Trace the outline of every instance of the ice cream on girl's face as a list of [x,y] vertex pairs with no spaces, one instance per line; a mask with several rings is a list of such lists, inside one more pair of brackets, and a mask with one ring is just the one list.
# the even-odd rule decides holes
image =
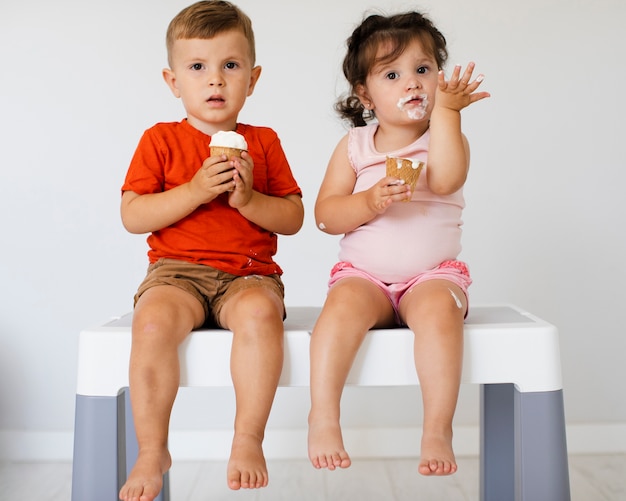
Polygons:
[[399,99],[396,106],[402,111],[406,112],[409,118],[415,120],[419,120],[425,118],[428,105],[428,98],[426,94],[407,96]]

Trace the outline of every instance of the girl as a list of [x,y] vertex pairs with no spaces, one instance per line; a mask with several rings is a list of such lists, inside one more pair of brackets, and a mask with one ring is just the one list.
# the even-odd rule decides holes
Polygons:
[[[309,456],[314,468],[346,468],[352,463],[344,447],[340,425],[340,400],[344,384],[360,344],[369,329],[407,325],[415,334],[414,357],[422,391],[424,417],[419,472],[425,475],[453,474],[457,468],[452,446],[452,422],[459,391],[463,351],[463,323],[467,310],[467,289],[471,282],[467,266],[456,259],[461,249],[461,215],[464,204],[462,190],[469,168],[469,146],[461,130],[460,110],[490,95],[485,92],[477,92],[484,75],[471,80],[475,65],[471,62],[463,72],[457,65],[447,81],[442,70],[447,57],[446,40],[429,19],[415,11],[386,17],[372,14],[350,36],[342,69],[351,87],[351,94],[337,105],[338,112],[354,126],[337,146],[331,158],[316,201],[315,215],[318,228],[330,234],[342,234],[338,264],[332,269],[327,298],[311,338],[311,408],[309,416]],[[425,163],[415,189],[385,173],[386,156],[412,159]]]

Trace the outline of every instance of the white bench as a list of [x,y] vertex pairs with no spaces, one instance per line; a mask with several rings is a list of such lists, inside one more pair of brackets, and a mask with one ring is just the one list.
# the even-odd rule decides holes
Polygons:
[[[464,363],[462,382],[481,385],[480,498],[484,501],[570,501],[570,496],[558,331],[553,325],[511,305],[473,306],[466,321]],[[102,326],[80,332],[79,345],[72,492],[72,501],[114,501],[136,457],[137,447],[128,396],[128,366],[131,342],[131,313]],[[347,381],[347,385],[368,386],[393,386],[418,385],[413,356],[413,334],[407,329],[385,329],[368,332]],[[229,331],[204,329],[193,332],[180,347],[181,371],[181,387],[218,387],[231,386],[229,362],[232,335]],[[279,386],[309,386],[309,337],[320,309],[312,307],[290,307],[285,322],[285,360]],[[167,474],[159,501],[169,501],[169,485]]]

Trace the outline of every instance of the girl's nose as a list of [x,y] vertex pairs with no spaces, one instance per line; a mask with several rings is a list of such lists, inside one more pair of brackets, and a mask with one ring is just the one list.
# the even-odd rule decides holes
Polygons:
[[410,90],[419,89],[421,86],[419,79],[415,77],[413,77],[408,81],[407,85],[407,89]]

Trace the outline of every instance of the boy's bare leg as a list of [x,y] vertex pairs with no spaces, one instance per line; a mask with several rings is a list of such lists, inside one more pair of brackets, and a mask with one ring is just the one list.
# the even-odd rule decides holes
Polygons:
[[191,330],[204,322],[204,311],[202,305],[193,296],[179,288],[171,286],[158,286],[147,290],[138,300],[133,317],[130,368],[130,393],[139,451],[137,460],[119,494],[120,499],[126,501],[152,501],[162,489],[162,476],[171,467],[171,459],[167,446],[168,429],[171,410],[178,388],[180,371],[178,357],[178,347]]
[[[457,466],[452,446],[452,423],[457,402],[461,376],[463,352],[463,321],[467,305],[464,293],[455,285],[443,280],[431,280],[418,285],[405,295],[400,304],[400,315],[415,334],[414,355],[422,393],[424,412],[424,420],[421,447],[421,457],[418,470],[422,475],[447,475],[456,472]],[[461,307],[456,304],[459,300]]]
[[227,470],[227,485],[232,489],[265,487],[268,483],[268,474],[262,446],[266,424],[268,419],[283,365],[283,303],[276,293],[263,287],[255,287],[240,291],[225,303],[220,314],[220,324],[233,332],[233,342],[231,356],[231,372],[236,398],[236,411],[233,442]]
[[362,278],[345,278],[338,282],[330,289],[322,312],[313,330],[310,347],[311,369],[311,409],[309,415],[308,452],[311,462],[315,468],[346,468],[350,466],[351,460],[344,447],[340,424],[340,401],[344,385],[357,352],[368,330],[375,326],[392,325],[394,313],[391,304],[382,291],[372,283]]

